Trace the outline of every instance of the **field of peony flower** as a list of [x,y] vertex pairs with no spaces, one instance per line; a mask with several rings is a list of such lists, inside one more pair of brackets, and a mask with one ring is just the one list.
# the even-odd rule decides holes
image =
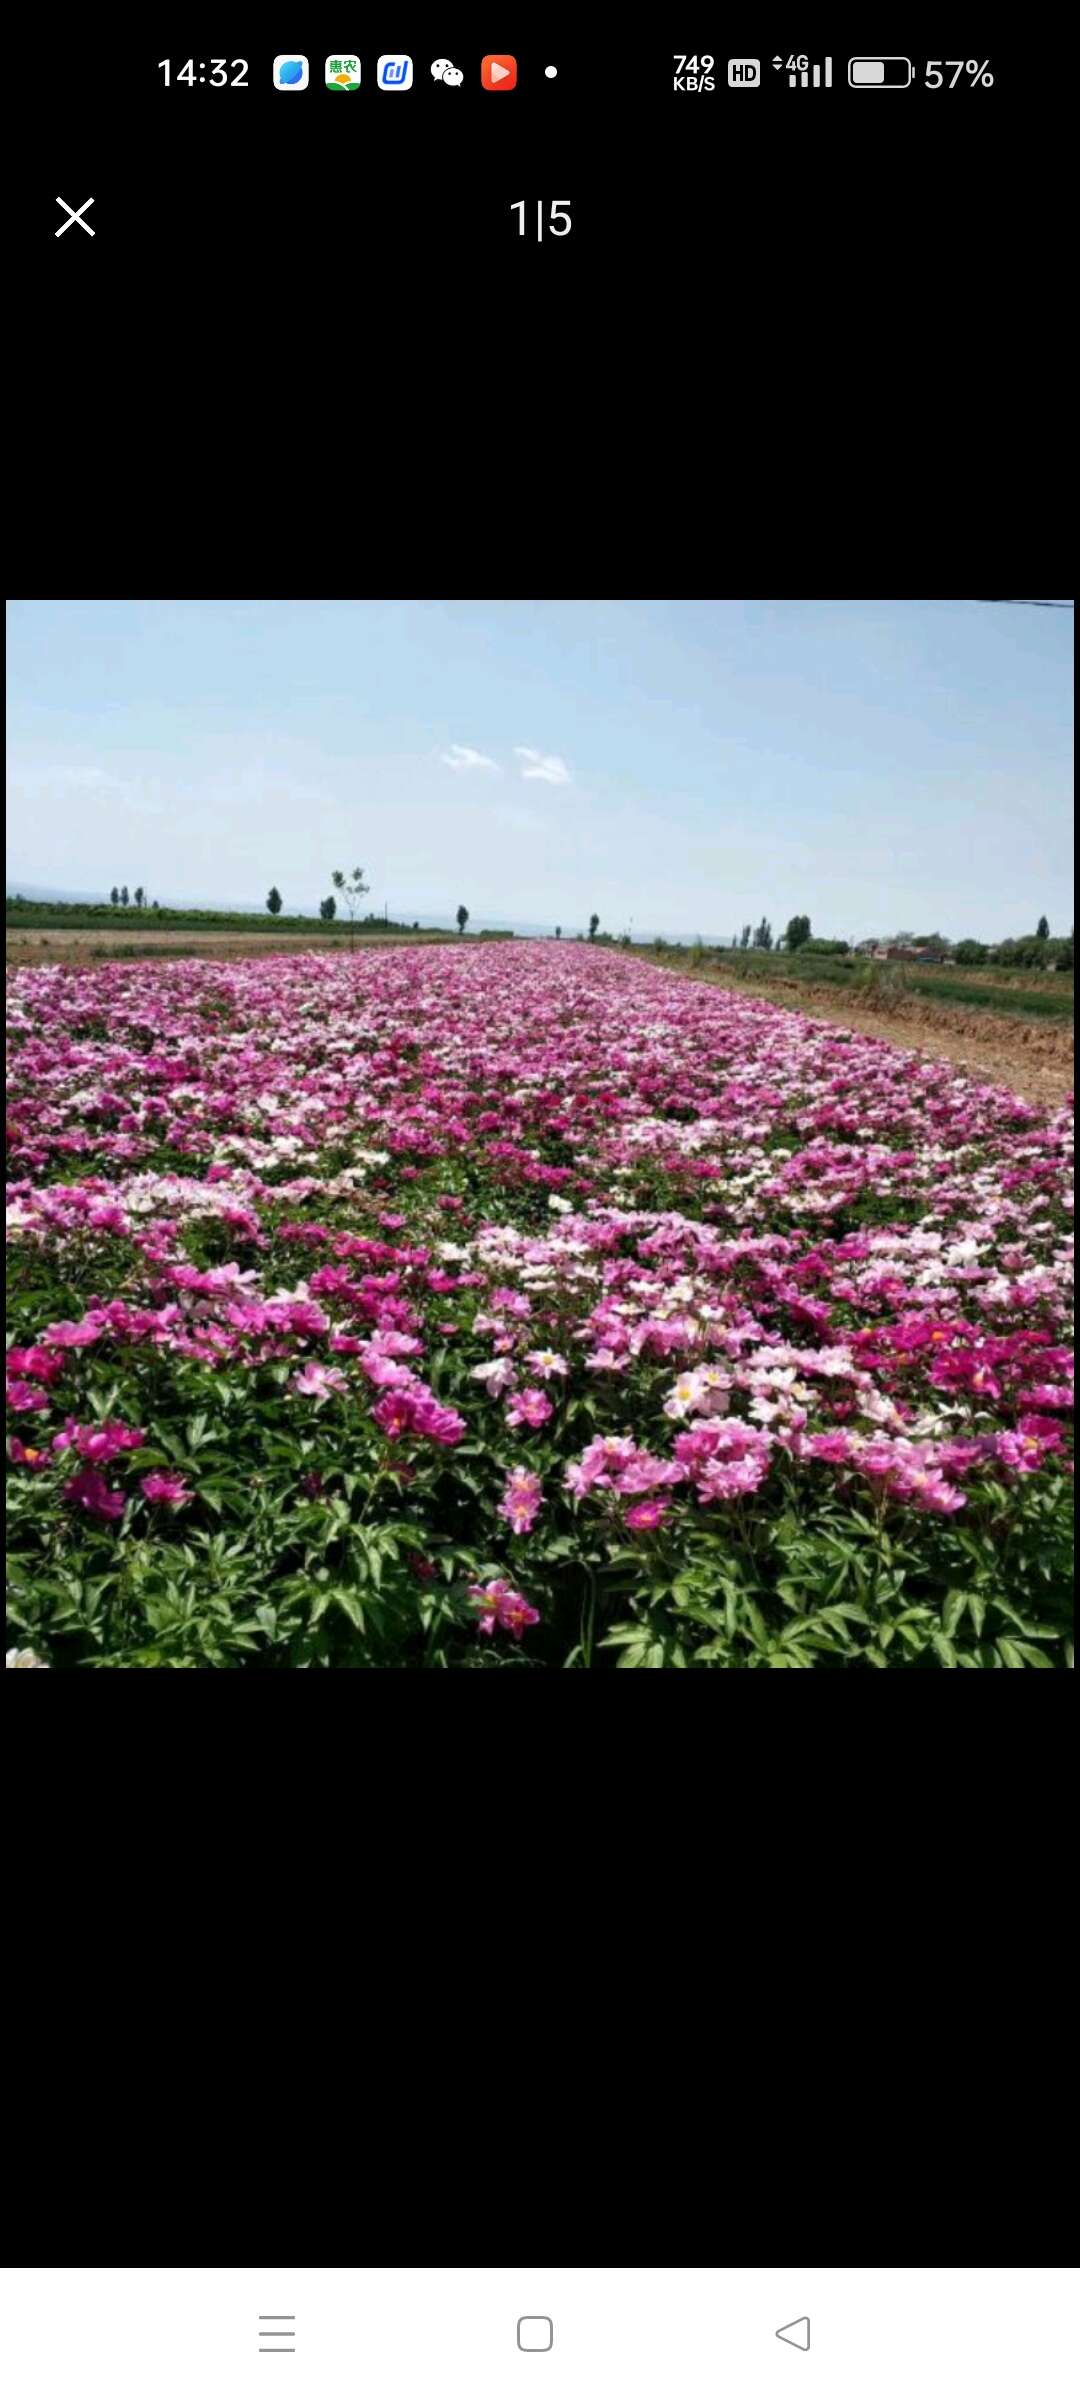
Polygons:
[[9,1663],[58,1667],[1041,1667],[1071,1664],[1071,1112],[1052,1115],[917,1054],[585,944],[522,944],[25,969],[9,976]]

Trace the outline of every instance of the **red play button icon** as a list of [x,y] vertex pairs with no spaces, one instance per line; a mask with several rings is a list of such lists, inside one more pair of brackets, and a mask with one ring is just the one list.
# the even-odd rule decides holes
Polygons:
[[517,61],[512,55],[487,55],[482,58],[481,79],[483,88],[490,90],[510,90],[515,87],[517,76]]

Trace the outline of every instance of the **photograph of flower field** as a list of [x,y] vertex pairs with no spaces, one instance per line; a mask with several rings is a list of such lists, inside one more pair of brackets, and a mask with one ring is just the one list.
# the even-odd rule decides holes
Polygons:
[[13,961],[8,970],[8,1664],[62,1668],[1044,1668],[1071,1665],[1072,1097],[1036,1101],[939,1056],[770,999],[763,979],[722,982],[603,937],[599,917],[577,937],[456,932],[241,952]]

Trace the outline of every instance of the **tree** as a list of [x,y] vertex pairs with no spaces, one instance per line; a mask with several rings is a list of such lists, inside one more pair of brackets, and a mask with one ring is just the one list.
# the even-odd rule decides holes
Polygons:
[[752,927],[748,923],[743,926],[741,933],[739,944],[740,948],[744,950],[750,945]]
[[591,916],[589,922],[589,940],[594,941],[599,928],[600,920],[598,913],[594,912]]
[[456,914],[456,918],[459,934],[463,934],[469,918],[469,911],[463,904],[458,907]]
[[354,938],[353,930],[356,908],[360,899],[367,893],[369,887],[364,879],[362,867],[355,867],[347,879],[343,870],[332,870],[332,881],[336,891],[341,895],[349,912],[350,934],[350,946]]
[[129,896],[128,887],[125,885],[121,887],[119,896],[121,905],[126,907],[129,902]]
[[320,916],[324,922],[332,922],[336,913],[336,902],[332,894],[321,901],[319,905]]
[[1049,938],[1049,927],[1048,920],[1044,914],[1039,919],[1036,931],[1039,939],[1045,939]]
[[281,911],[283,903],[280,893],[276,886],[271,888],[268,894],[266,904],[268,911],[275,916]]
[[562,929],[560,924],[555,926],[555,938],[561,938]]
[[786,928],[785,940],[786,948],[790,951],[795,951],[810,939],[811,931],[810,919],[808,915],[792,916]]
[[976,939],[966,938],[956,944],[953,954],[953,962],[962,965],[978,966],[984,963],[988,954],[986,945]]
[[772,949],[772,936],[771,927],[768,920],[764,916],[753,934],[753,946],[767,951]]
[[141,910],[145,905],[146,899],[145,888],[141,886],[135,888],[133,897],[135,906]]
[[110,899],[111,903],[114,907],[119,905],[119,887],[113,886],[110,893]]

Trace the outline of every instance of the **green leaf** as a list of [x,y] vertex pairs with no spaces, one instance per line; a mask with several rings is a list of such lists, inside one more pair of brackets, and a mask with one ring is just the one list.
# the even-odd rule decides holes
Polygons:
[[[951,1638],[955,1633],[968,1601],[968,1595],[962,1591],[952,1590],[946,1596],[942,1614],[942,1626],[945,1636]],[[976,1634],[981,1628],[976,1625]]]

